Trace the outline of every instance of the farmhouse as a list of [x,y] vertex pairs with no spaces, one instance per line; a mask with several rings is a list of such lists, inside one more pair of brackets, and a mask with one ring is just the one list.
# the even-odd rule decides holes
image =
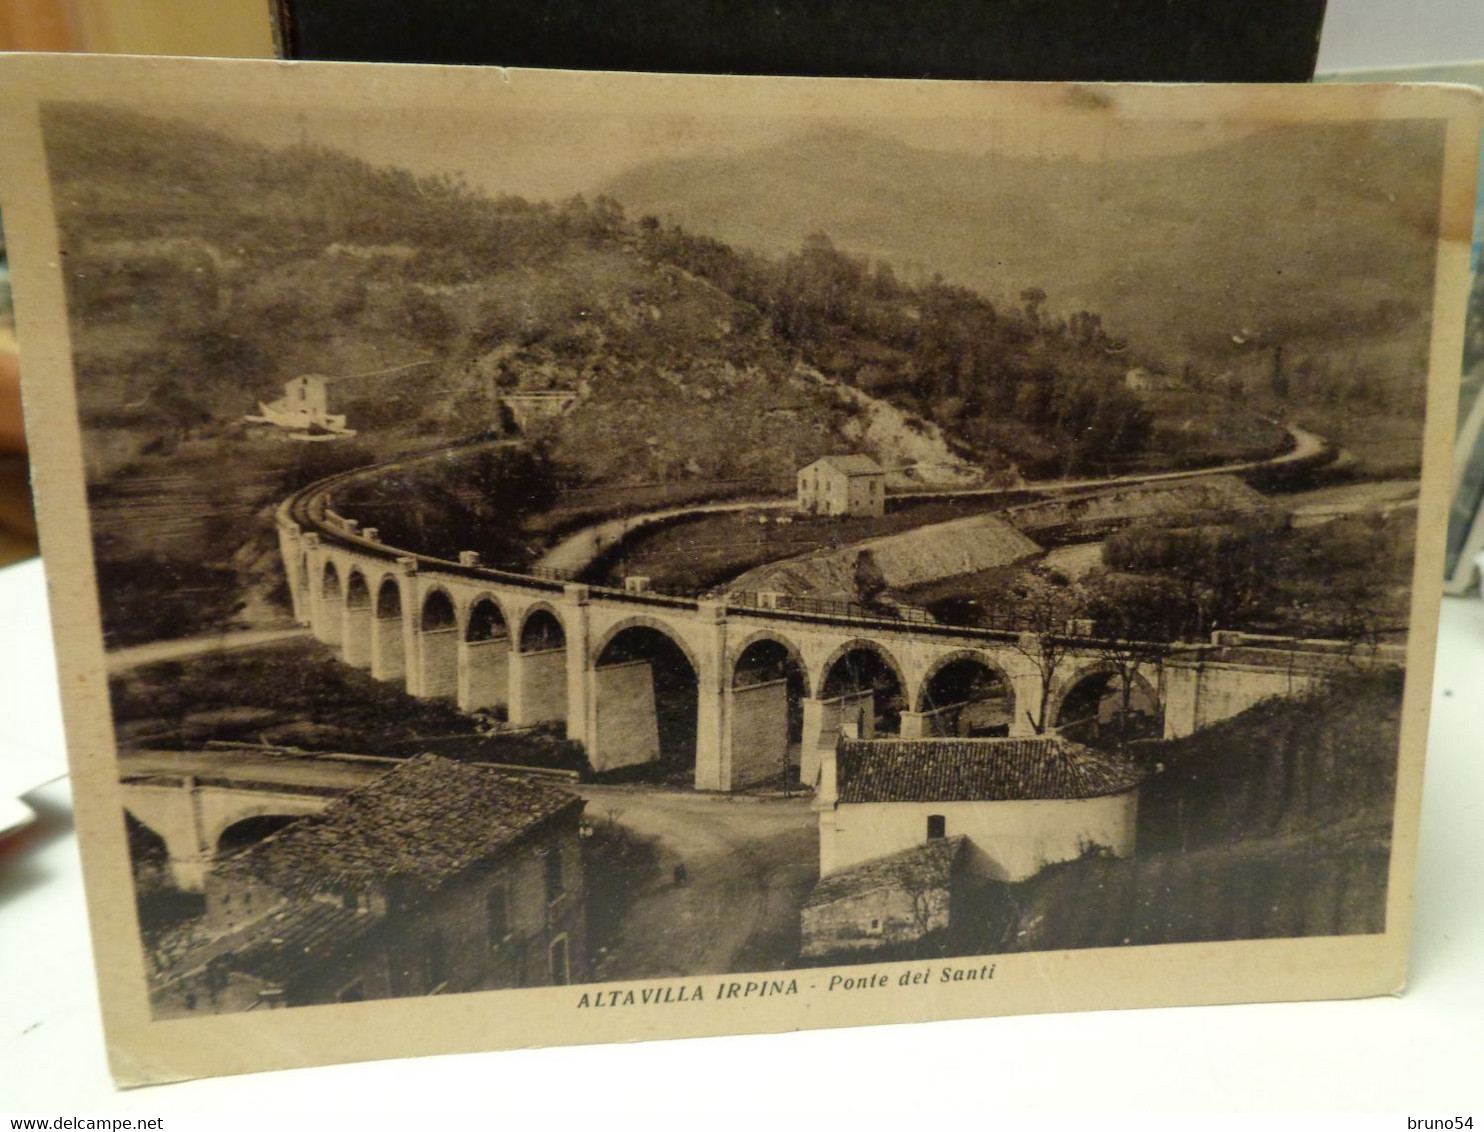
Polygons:
[[885,490],[885,472],[872,458],[857,454],[825,457],[806,466],[798,472],[798,509],[806,513],[833,516],[879,516],[884,514]]
[[528,431],[533,423],[540,420],[557,418],[569,413],[579,400],[579,394],[572,390],[531,390],[506,394],[500,400],[521,432]]
[[1127,858],[1134,848],[1138,788],[1144,772],[1128,761],[1055,735],[1026,738],[883,740],[840,739],[834,754],[823,759],[820,790],[815,803],[820,822],[820,872],[823,877],[943,838],[965,837],[965,868],[979,879],[1012,882],[1027,879],[1048,865],[1074,859],[1093,849]]
[[1056,736],[1009,739],[864,740],[847,735],[823,762],[815,807],[819,815],[820,877],[801,911],[802,954],[808,958],[843,957],[853,952],[912,944],[928,934],[949,932],[989,883],[1027,880],[1046,866],[1097,851],[1128,858],[1133,851],[1140,770],[1128,762]]
[[583,875],[579,831],[583,799],[547,784],[424,754],[221,863],[206,880],[205,935],[154,981],[154,1010],[161,1017],[566,983],[585,974]]
[[275,401],[259,404],[260,415],[249,420],[259,420],[285,429],[321,431],[328,433],[352,435],[352,431],[347,429],[345,414],[331,414],[328,410],[328,380],[324,375],[310,374],[285,382],[283,396]]
[[1143,367],[1133,367],[1124,374],[1124,385],[1128,390],[1136,392],[1171,391],[1183,388],[1183,382],[1178,378],[1165,373],[1151,371]]
[[966,856],[967,840],[961,836],[935,840],[822,877],[806,900],[801,915],[802,957],[815,958],[914,942],[930,932],[946,931],[952,926],[954,897],[964,887],[959,876]]

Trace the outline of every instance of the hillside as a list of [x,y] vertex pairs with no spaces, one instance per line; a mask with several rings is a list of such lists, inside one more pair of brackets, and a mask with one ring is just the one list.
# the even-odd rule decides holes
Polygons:
[[842,250],[893,263],[904,276],[938,273],[1007,306],[1029,286],[1046,292],[1049,312],[1064,319],[1079,310],[1095,311],[1153,360],[1176,371],[1187,359],[1213,371],[1261,366],[1273,344],[1287,344],[1291,362],[1338,347],[1387,362],[1399,382],[1425,350],[1433,256],[1437,139],[1411,124],[1399,123],[1277,127],[1203,151],[1142,157],[1110,151],[1104,159],[933,151],[863,132],[812,133],[740,156],[665,161],[637,168],[603,186],[629,207],[739,246],[779,255],[817,231],[827,231]]
[[[911,447],[907,431],[920,428],[930,454],[949,446],[990,468],[1017,462],[1058,468],[1138,452],[1149,432],[1135,401],[1115,387],[1121,364],[1107,358],[1092,314],[1076,335],[1038,325],[1034,313],[1001,312],[962,288],[903,286],[879,263],[871,273],[815,235],[794,255],[770,261],[627,214],[612,197],[536,203],[472,190],[454,173],[415,174],[307,143],[273,148],[175,121],[89,106],[52,106],[46,113],[45,134],[64,248],[83,421],[95,430],[88,458],[95,483],[144,454],[232,421],[303,372],[327,375],[333,407],[361,431],[426,438],[426,445],[501,425],[500,393],[553,387],[580,392],[579,407],[552,439],[554,454],[579,481],[646,483],[778,474],[834,447]],[[884,397],[895,405],[894,425],[857,392]]]
[[1015,949],[1032,950],[1370,932],[1383,930],[1399,724],[1400,683],[1392,675],[1355,676],[1304,700],[1263,702],[1241,715],[1179,742],[1159,744],[1147,754],[1162,767],[1141,792],[1137,852],[1132,860],[1117,861],[1097,856],[1053,868],[1016,887],[1012,900],[1020,914],[1003,940]]
[[1040,553],[1040,547],[1000,516],[985,514],[923,526],[909,532],[870,539],[837,549],[829,549],[761,566],[734,579],[727,588],[734,592],[770,592],[840,601],[859,601],[861,556],[869,556],[885,590],[902,590],[944,579],[1008,566],[1029,560]]
[[[43,124],[58,216],[98,556],[134,608],[160,610],[148,623],[109,625],[110,639],[207,629],[234,617],[270,617],[273,547],[263,528],[271,502],[317,473],[514,432],[505,394],[545,390],[573,392],[576,406],[563,417],[530,422],[522,435],[550,474],[535,495],[567,514],[587,508],[551,491],[658,490],[657,502],[762,491],[826,451],[864,450],[921,483],[1099,471],[1226,458],[1232,440],[1205,427],[1173,432],[1120,380],[1127,363],[1095,310],[1058,322],[1043,316],[1044,294],[1030,286],[1019,309],[1002,309],[962,285],[903,282],[888,264],[844,254],[821,232],[784,256],[762,256],[640,216],[608,196],[537,202],[472,189],[451,170],[415,173],[304,142],[275,148],[174,120],[88,105],[48,105]],[[314,454],[242,419],[302,374],[325,375],[330,404],[360,436]],[[170,594],[149,579],[181,575],[205,567],[201,585],[221,599],[167,610]],[[215,578],[235,574],[246,594],[219,594]],[[837,221],[847,232],[856,221],[848,193]],[[479,485],[445,480],[451,498]],[[231,465],[233,491],[214,470]],[[1233,402],[1218,414],[1249,413]]]

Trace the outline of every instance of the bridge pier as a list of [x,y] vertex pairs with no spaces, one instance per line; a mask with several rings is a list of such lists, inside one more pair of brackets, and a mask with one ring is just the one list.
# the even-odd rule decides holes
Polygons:
[[910,711],[904,709],[899,714],[899,737],[905,739],[915,739],[931,737],[934,733],[930,714],[925,712]]
[[1008,729],[1008,736],[1014,738],[1033,737],[1036,733],[1034,722],[1039,717],[1041,704],[1044,694],[1039,674],[1032,673],[1016,677],[1013,681],[1013,694],[1014,706]]
[[569,699],[565,685],[568,672],[567,648],[560,648],[528,653],[512,651],[509,657],[508,719],[513,726],[528,727],[544,723],[567,723]]
[[589,659],[591,630],[589,620],[590,588],[581,584],[567,584],[564,588],[561,607],[566,649],[566,737],[570,740],[581,742],[589,751],[593,750],[596,731],[595,704],[596,658]]
[[874,693],[870,690],[862,690],[829,699],[804,698],[804,727],[800,771],[801,783],[813,787],[818,777],[823,754],[833,751],[843,723],[855,724],[859,738],[870,739],[876,736]]
[[293,619],[301,624],[308,624],[310,619],[308,604],[308,584],[302,531],[296,523],[281,522],[278,527],[278,538],[280,553],[287,577]]
[[420,663],[418,685],[413,693],[425,699],[451,699],[456,697],[459,684],[459,652],[458,631],[456,627],[432,629],[423,629],[418,632]]
[[354,605],[348,595],[344,613],[343,646],[343,660],[353,667],[364,669],[372,667],[372,643],[374,615],[369,599]]
[[165,845],[169,870],[176,887],[184,892],[201,892],[216,847],[210,842],[203,817],[201,789],[195,778],[187,777],[176,782],[133,784],[128,788],[126,808],[136,819],[160,837]]
[[482,709],[507,707],[510,697],[511,669],[513,657],[512,641],[507,636],[487,640],[459,642],[457,666],[458,672],[457,703],[460,710],[468,712]]
[[739,687],[728,687],[723,704],[725,724],[727,776],[734,788],[782,774],[791,763],[788,724],[788,680],[781,679]]
[[709,600],[698,604],[698,613],[703,622],[709,648],[698,655],[697,688],[696,756],[694,782],[696,789],[722,791],[731,790],[741,785],[734,771],[731,729],[728,725],[728,698],[726,694],[730,678],[721,671],[726,666],[720,662],[726,655],[727,622],[725,604]]

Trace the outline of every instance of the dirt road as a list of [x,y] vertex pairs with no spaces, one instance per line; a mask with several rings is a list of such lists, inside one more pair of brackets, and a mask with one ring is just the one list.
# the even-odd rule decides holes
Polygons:
[[307,627],[296,626],[278,629],[252,630],[233,630],[205,636],[154,642],[118,650],[107,654],[105,664],[108,672],[119,672],[140,666],[173,660],[187,659],[206,654],[258,647],[307,636],[311,632]]
[[[617,942],[605,955],[594,956],[594,978],[610,980],[781,969],[797,959],[800,908],[818,873],[816,820],[808,798],[766,799],[584,784],[573,789],[588,799],[588,820],[618,822],[640,835],[658,839],[661,873],[630,909]],[[675,885],[674,866],[684,863],[689,881]]]

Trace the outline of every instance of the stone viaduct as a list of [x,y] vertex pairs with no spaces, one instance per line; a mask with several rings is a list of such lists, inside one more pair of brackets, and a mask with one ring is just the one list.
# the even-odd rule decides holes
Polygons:
[[[313,786],[210,776],[154,774],[146,776],[125,776],[121,783],[122,800],[128,813],[163,841],[175,886],[184,891],[200,891],[213,861],[220,855],[228,830],[256,818],[294,818],[318,812],[350,788],[342,785]],[[373,778],[387,768],[379,768]]]
[[[1038,668],[1034,641],[1014,632],[872,616],[743,605],[735,598],[697,599],[595,586],[487,568],[470,552],[455,562],[388,546],[376,531],[332,510],[335,485],[376,470],[367,469],[322,481],[284,502],[277,514],[278,535],[296,618],[349,663],[416,696],[454,700],[462,710],[503,709],[512,725],[556,724],[584,747],[594,770],[604,771],[659,758],[651,658],[635,654],[637,642],[663,640],[693,684],[694,786],[726,792],[778,773],[791,758],[807,785],[818,772],[818,751],[832,747],[843,715],[851,716],[868,736],[883,726],[908,737],[943,734],[966,672],[998,690],[1009,735],[1029,735],[1047,697],[1045,719],[1055,726],[1075,688],[1106,682],[1111,672],[1095,641],[1071,642],[1048,687]],[[890,685],[902,710],[882,719],[872,689]],[[1158,701],[1160,676],[1152,670],[1138,679],[1151,701]]]

